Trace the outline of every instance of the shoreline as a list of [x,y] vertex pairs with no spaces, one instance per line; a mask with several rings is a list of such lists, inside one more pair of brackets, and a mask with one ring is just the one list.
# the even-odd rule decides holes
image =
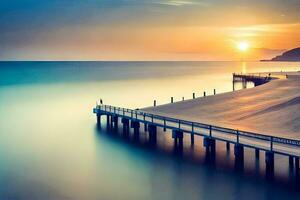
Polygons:
[[292,139],[300,139],[300,83],[300,72],[277,72],[271,73],[272,80],[264,84],[252,88],[223,93],[212,96],[201,97],[194,99],[151,107],[143,108],[141,110],[154,114],[194,121],[202,123],[212,124],[228,128],[264,134],[274,136],[284,137]]

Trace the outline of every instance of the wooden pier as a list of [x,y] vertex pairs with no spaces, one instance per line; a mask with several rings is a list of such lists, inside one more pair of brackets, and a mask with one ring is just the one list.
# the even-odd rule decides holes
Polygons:
[[227,150],[230,150],[230,146],[234,145],[234,152],[236,163],[243,165],[244,159],[244,148],[254,149],[256,158],[259,159],[260,151],[265,152],[266,172],[273,174],[274,172],[275,154],[283,155],[288,157],[290,168],[294,169],[298,177],[299,174],[300,140],[296,140],[285,138],[237,130],[196,122],[189,121],[182,119],[178,119],[164,116],[156,115],[138,110],[134,110],[106,105],[97,105],[93,110],[97,117],[97,123],[98,127],[101,127],[101,116],[107,116],[107,126],[111,128],[118,128],[119,118],[123,125],[123,133],[125,136],[129,136],[130,128],[132,128],[134,133],[134,137],[138,139],[139,137],[141,124],[143,126],[145,131],[149,133],[149,142],[155,144],[157,139],[157,130],[160,126],[165,132],[169,128],[172,132],[172,137],[174,140],[174,144],[179,148],[183,148],[183,138],[188,136],[190,137],[191,145],[194,145],[194,137],[197,136],[203,137],[203,144],[207,152],[213,157],[216,150],[216,141],[220,141],[226,143]]
[[253,83],[255,87],[266,83],[272,80],[273,79],[270,75],[270,74],[266,76],[263,76],[259,74],[258,75],[254,74],[241,74],[233,73],[233,90],[235,90],[235,83],[242,83],[243,90],[247,88],[247,82],[251,82]]

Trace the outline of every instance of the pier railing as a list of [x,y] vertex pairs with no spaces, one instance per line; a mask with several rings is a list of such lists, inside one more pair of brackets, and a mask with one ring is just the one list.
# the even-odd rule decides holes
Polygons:
[[233,78],[235,79],[239,79],[248,81],[252,81],[261,80],[267,82],[271,80],[272,80],[273,77],[269,76],[271,75],[266,75],[265,73],[264,77],[262,74],[249,74],[237,73],[233,73]]
[[197,135],[235,144],[239,144],[247,147],[265,151],[270,151],[274,153],[290,156],[296,157],[300,158],[300,140],[297,140],[279,137],[261,134],[239,130],[232,129],[203,123],[196,122],[164,116],[149,113],[139,110],[135,110],[107,105],[97,105],[93,110],[94,113],[98,115],[108,115],[121,117],[140,122],[146,124],[151,124],[165,129],[169,129],[181,131],[186,134],[190,134]]

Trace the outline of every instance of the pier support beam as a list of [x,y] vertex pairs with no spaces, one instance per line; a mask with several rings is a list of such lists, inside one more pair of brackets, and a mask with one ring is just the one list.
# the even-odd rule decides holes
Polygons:
[[148,127],[149,136],[149,140],[150,144],[155,144],[157,140],[157,127],[155,125],[151,124],[149,124]]
[[300,170],[299,165],[299,159],[297,156],[295,159],[295,164],[296,176],[299,177]]
[[129,119],[125,118],[122,118],[121,123],[122,121],[123,127],[123,133],[125,137],[128,137],[129,135]]
[[97,127],[100,128],[101,128],[101,116],[98,112],[96,116],[97,122]]
[[229,151],[230,151],[230,142],[226,142],[226,150]]
[[209,137],[204,137],[203,142],[204,147],[206,147],[206,151],[212,153],[210,154],[214,154],[216,150],[216,143],[215,139],[213,139]]
[[243,160],[244,158],[244,146],[240,144],[235,144],[234,149],[234,154],[237,159]]
[[235,144],[234,148],[235,162],[235,166],[237,170],[243,170],[244,166],[244,146],[240,144]]
[[203,141],[203,145],[206,149],[206,158],[205,156],[206,162],[208,162],[214,164],[215,160],[216,144],[216,143],[215,139],[213,139],[209,137],[204,137]]
[[194,133],[191,133],[191,145],[194,146]]
[[181,149],[183,148],[183,132],[175,129],[173,130],[172,131],[172,137],[174,140],[174,142],[175,146]]
[[268,178],[273,178],[274,172],[274,153],[270,151],[266,151],[265,156],[266,172],[267,179]]
[[112,116],[112,121],[113,127],[116,131],[118,128],[118,116],[114,115],[116,116]]
[[134,139],[137,139],[138,141],[139,137],[139,133],[140,123],[138,121],[132,120],[131,123],[131,128],[135,129],[134,130]]
[[294,168],[294,157],[293,156],[289,156],[289,168],[292,169]]
[[107,115],[107,129],[111,128],[110,127],[110,115]]
[[259,149],[255,149],[255,158],[258,159],[259,159],[260,155],[260,153]]

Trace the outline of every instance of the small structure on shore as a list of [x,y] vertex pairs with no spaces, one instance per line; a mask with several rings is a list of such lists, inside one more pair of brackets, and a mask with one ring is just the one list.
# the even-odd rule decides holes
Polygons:
[[257,75],[251,74],[239,74],[233,73],[233,90],[235,90],[235,83],[240,82],[242,83],[243,89],[246,89],[247,87],[247,82],[251,82],[253,83],[255,87],[266,83],[272,80],[271,74],[269,74],[266,76]]

